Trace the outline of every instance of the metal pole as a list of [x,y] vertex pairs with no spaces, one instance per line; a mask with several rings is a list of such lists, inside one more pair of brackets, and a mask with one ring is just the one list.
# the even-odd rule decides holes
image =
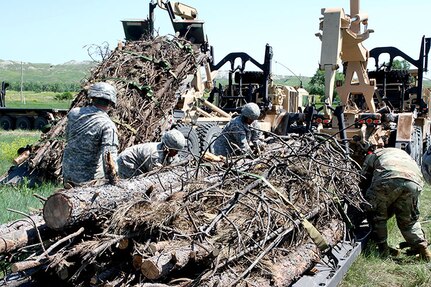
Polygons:
[[25,96],[23,96],[23,63],[21,60],[21,76],[20,91],[20,95],[21,103],[26,104],[25,100]]

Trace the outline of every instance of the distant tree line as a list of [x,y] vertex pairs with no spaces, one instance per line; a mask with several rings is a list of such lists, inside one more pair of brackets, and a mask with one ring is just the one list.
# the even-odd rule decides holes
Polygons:
[[[22,87],[23,91],[33,91],[37,93],[42,92],[55,92],[59,93],[68,92],[79,92],[81,89],[81,85],[78,83],[51,83],[31,82],[25,82]],[[17,91],[21,90],[21,83],[19,82],[9,82],[10,85],[8,89]]]

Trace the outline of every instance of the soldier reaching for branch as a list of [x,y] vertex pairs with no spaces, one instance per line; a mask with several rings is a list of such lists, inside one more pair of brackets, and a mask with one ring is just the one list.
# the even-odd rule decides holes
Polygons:
[[214,154],[223,156],[250,153],[252,150],[252,146],[258,150],[262,145],[259,139],[260,134],[258,131],[258,124],[256,120],[260,117],[260,110],[257,104],[253,103],[248,103],[241,109],[241,115],[233,119],[224,127],[220,136],[214,141]]
[[371,185],[366,191],[365,197],[371,205],[369,212],[370,223],[372,228],[372,234],[378,246],[379,252],[383,255],[398,255],[399,251],[388,246],[387,239],[388,234],[387,227],[387,220],[395,214],[397,224],[407,244],[417,254],[418,252],[423,260],[431,261],[431,253],[427,248],[427,241],[418,221],[419,215],[418,200],[423,187],[423,181],[421,172],[415,161],[404,150],[394,148],[379,149],[367,156],[362,168],[362,175],[366,178],[371,178]]
[[71,109],[68,114],[67,119],[66,136],[67,144],[64,151],[62,166],[63,170],[63,180],[65,187],[78,185],[93,180],[107,178],[108,165],[107,158],[111,158],[114,163],[117,157],[118,139],[117,130],[115,125],[107,114],[108,109],[116,104],[117,100],[116,96],[117,92],[113,86],[107,83],[99,82],[92,85],[89,90],[88,96],[92,101],[92,105],[85,107],[79,107]]
[[156,167],[159,167],[167,165],[173,162],[179,150],[182,150],[186,145],[186,139],[180,131],[174,129],[164,133],[161,139],[161,142],[153,142],[140,144],[127,148],[122,152],[120,154],[117,161],[118,165],[118,173],[121,178],[130,178],[150,171]]

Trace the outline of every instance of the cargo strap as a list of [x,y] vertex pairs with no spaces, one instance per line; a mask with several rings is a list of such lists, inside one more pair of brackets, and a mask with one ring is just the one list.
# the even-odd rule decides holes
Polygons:
[[265,183],[268,187],[279,195],[287,204],[291,206],[300,217],[301,223],[313,241],[317,246],[321,252],[326,252],[331,249],[329,245],[326,241],[320,232],[316,228],[313,224],[309,222],[295,205],[282,193],[271,184],[265,177],[258,175],[250,173],[243,173],[256,178],[260,180]]

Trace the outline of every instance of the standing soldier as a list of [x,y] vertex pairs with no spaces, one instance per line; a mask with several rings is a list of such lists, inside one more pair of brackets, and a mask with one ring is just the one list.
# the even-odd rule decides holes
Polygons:
[[423,187],[423,181],[421,172],[415,161],[403,150],[396,148],[385,148],[383,149],[378,149],[373,153],[367,156],[362,168],[362,175],[367,179],[371,179],[371,185],[366,192],[365,197],[371,205],[370,210],[370,221],[374,238],[382,255],[398,255],[399,251],[388,246],[387,239],[388,234],[387,227],[387,220],[394,215],[396,215],[397,225],[403,236],[407,244],[415,252],[420,254],[421,258],[427,261],[431,261],[431,254],[427,247],[427,242],[418,220],[419,216],[418,199]]
[[135,145],[128,148],[121,152],[118,158],[118,173],[121,178],[129,178],[151,171],[153,168],[167,165],[173,162],[178,152],[186,146],[186,140],[184,136],[180,131],[173,129],[162,135],[161,142],[152,142]]
[[251,144],[258,148],[260,144],[259,136],[257,119],[260,117],[260,110],[257,104],[253,103],[248,103],[241,109],[241,115],[231,120],[223,129],[221,135],[214,141],[214,154],[223,156],[239,154],[251,152]]
[[107,154],[109,152],[114,163],[116,162],[118,143],[117,129],[107,113],[110,106],[115,106],[117,99],[117,91],[112,85],[103,82],[99,82],[92,85],[89,90],[88,96],[92,101],[92,105],[85,107],[77,107],[69,111],[67,118],[66,136],[67,144],[64,151],[62,167],[63,169],[63,181],[66,186],[70,185],[72,186],[96,179],[102,179],[106,177],[108,169]]

